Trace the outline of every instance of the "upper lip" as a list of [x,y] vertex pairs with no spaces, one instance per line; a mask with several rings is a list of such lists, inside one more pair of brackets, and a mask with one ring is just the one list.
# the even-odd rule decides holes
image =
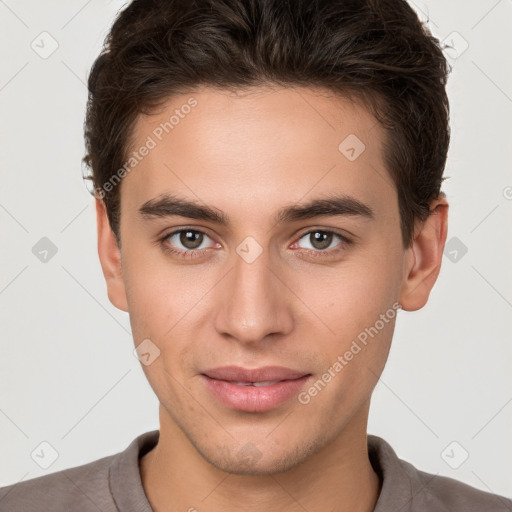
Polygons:
[[203,374],[213,379],[220,380],[238,382],[254,382],[277,381],[297,379],[309,374],[302,371],[294,370],[289,368],[277,366],[270,366],[251,369],[247,369],[236,366],[225,366],[206,370]]

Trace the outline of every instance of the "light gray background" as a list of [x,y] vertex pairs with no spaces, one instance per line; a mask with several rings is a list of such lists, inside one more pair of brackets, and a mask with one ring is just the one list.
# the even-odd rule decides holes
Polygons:
[[[85,78],[122,1],[0,0],[0,167],[1,270],[0,275],[1,338],[0,399],[0,486],[85,463],[123,450],[136,435],[158,427],[157,401],[134,355],[128,316],[110,305],[97,255],[93,201],[81,179],[81,159],[84,154],[82,128],[86,98]],[[451,102],[452,138],[444,189],[451,204],[448,240],[467,246],[468,252],[444,256],[441,274],[427,306],[416,313],[401,313],[388,363],[374,394],[368,432],[385,437],[401,457],[426,471],[459,479],[476,487],[512,497],[512,371],[511,317],[512,299],[512,190],[511,159],[512,79],[511,60],[512,0],[433,0],[411,3],[439,39],[453,40],[459,56],[449,59],[453,66],[448,89]],[[58,458],[44,470],[30,456],[46,440],[58,453]],[[32,252],[33,245],[46,236],[59,248],[57,254],[44,264]],[[31,43],[42,45],[40,33],[46,30],[59,44],[55,52],[44,60],[32,49]],[[466,450],[470,457],[454,470],[463,458]],[[43,445],[47,458],[52,451]]]

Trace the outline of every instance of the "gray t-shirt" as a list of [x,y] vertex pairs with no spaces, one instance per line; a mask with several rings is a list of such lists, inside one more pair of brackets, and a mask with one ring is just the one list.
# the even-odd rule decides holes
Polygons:
[[[134,439],[124,451],[89,463],[0,488],[0,511],[7,512],[152,512],[141,481],[138,459],[153,448],[158,441],[160,431],[154,430],[143,434]],[[453,479],[419,471],[409,463],[399,459],[389,444],[378,436],[368,435],[369,460],[383,483],[374,512],[512,512],[512,500],[479,490]]]

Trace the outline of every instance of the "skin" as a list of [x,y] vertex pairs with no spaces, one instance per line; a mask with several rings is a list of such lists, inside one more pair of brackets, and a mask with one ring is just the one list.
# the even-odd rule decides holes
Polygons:
[[[151,365],[142,367],[159,400],[160,440],[156,447],[140,460],[141,479],[154,511],[304,511],[330,510],[373,511],[381,486],[368,458],[366,429],[371,395],[385,364],[392,338],[396,316],[305,406],[294,397],[273,410],[257,413],[233,410],[216,401],[203,384],[199,373],[208,368],[234,364],[248,369],[277,364],[312,374],[314,382],[349,348],[352,341],[398,301],[404,311],[422,309],[437,278],[446,237],[448,204],[443,195],[431,203],[432,214],[425,222],[416,224],[414,243],[408,248],[403,248],[396,190],[384,165],[382,147],[386,134],[363,105],[318,89],[260,87],[235,93],[206,88],[171,98],[157,114],[139,117],[134,128],[133,148],[140,147],[155,128],[193,95],[199,104],[121,181],[121,250],[116,243],[101,200],[96,198],[99,254],[110,300],[117,308],[129,312],[135,345],[148,337],[161,352]],[[334,192],[347,194],[372,207],[374,219],[357,216],[320,216],[313,219],[276,224],[273,217],[280,208],[328,196]],[[137,212],[143,203],[164,193],[171,193],[206,204],[230,216],[230,226],[180,217],[144,219]],[[194,251],[176,236],[161,243],[160,238],[178,228],[192,228],[206,233],[200,248],[207,248],[199,258],[183,258],[163,250],[166,245],[182,251]],[[349,134],[355,134],[367,147],[355,161],[349,161],[337,148]],[[235,250],[248,235],[263,248],[260,257],[248,264]],[[315,229],[351,237],[349,246],[335,236],[325,250],[306,233]],[[258,457],[241,457],[248,442]]]

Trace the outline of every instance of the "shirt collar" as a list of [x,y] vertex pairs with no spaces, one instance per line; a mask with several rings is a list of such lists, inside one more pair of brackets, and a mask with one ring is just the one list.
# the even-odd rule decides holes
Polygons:
[[[415,493],[413,480],[415,474],[413,466],[399,459],[390,445],[382,438],[372,435],[368,435],[368,452],[371,464],[381,481],[381,488],[379,496],[374,512],[405,512],[411,505]],[[159,429],[145,433],[135,438],[127,448],[115,456],[110,466],[109,473],[110,489],[117,507],[121,512],[153,512],[151,508],[142,484],[139,465],[139,459],[157,444],[159,437]]]
[[135,438],[127,448],[113,459],[109,469],[109,480],[111,493],[118,509],[123,512],[153,512],[143,488],[140,472],[139,463],[139,459],[157,444],[159,437],[159,430],[154,430],[145,433]]
[[381,482],[381,489],[374,512],[403,512],[409,510],[414,494],[413,485],[411,479],[411,472],[407,464],[398,458],[392,447],[383,439],[377,436],[372,435],[368,435],[368,454],[373,468],[379,477]]

